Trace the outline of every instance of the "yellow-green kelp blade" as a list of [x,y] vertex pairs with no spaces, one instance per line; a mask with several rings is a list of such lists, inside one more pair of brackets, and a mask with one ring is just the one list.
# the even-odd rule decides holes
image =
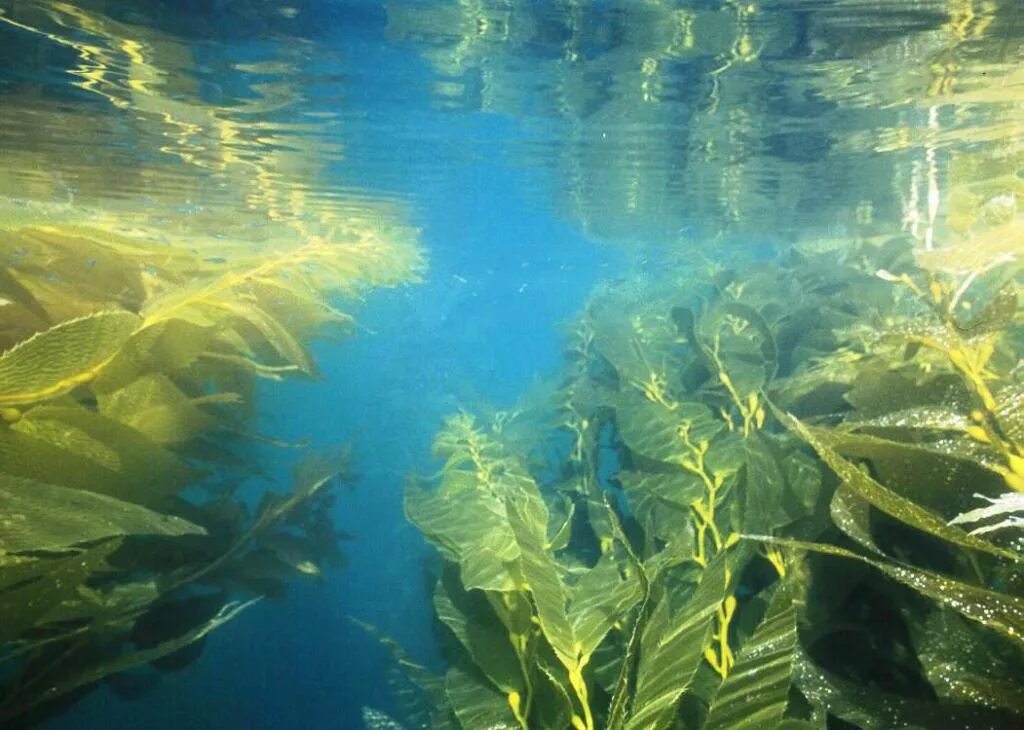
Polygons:
[[745,642],[735,665],[717,692],[711,704],[704,730],[756,730],[760,728],[777,727],[783,720],[788,704],[798,639],[796,609],[790,584],[784,584],[775,592],[765,617],[752,636]]
[[0,406],[12,406],[29,404],[57,397],[95,378],[103,367],[124,345],[141,322],[136,315],[125,311],[107,311],[64,322],[37,334],[15,346],[0,356]]
[[60,550],[78,544],[115,536],[138,534],[177,536],[189,534],[206,534],[204,529],[180,518],[162,514],[134,504],[99,494],[0,475],[0,554]]

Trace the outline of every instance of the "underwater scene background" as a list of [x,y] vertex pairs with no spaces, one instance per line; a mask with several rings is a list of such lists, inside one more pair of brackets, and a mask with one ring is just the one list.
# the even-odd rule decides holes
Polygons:
[[1019,301],[1024,230],[1024,6],[1017,0],[501,0],[0,1],[0,728],[789,728],[1024,728],[1024,332]]

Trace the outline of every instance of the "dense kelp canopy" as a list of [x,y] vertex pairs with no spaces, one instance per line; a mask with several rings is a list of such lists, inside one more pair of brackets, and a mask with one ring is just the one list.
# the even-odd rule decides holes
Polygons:
[[445,557],[434,600],[451,666],[443,680],[412,673],[436,727],[845,727],[1009,727],[1021,723],[1024,613],[1019,418],[1017,264],[1003,263],[982,276],[938,274],[914,260],[908,238],[848,247],[841,256],[796,250],[776,261],[706,272],[706,286],[681,286],[694,276],[654,287],[618,286],[596,295],[571,338],[571,366],[557,395],[554,430],[526,445],[505,417],[489,425],[464,414],[449,421],[435,446],[446,461],[436,486],[411,485],[405,501],[408,515]]
[[[1024,459],[1020,423],[1022,187],[1022,15],[1013,3],[931,2],[889,4],[831,3],[482,3],[438,6],[391,5],[389,30],[450,76],[448,104],[508,113],[529,105],[565,122],[569,131],[559,142],[565,212],[593,236],[658,249],[659,275],[643,270],[596,291],[568,332],[564,378],[548,397],[494,418],[451,417],[435,442],[443,470],[408,487],[406,513],[441,555],[433,605],[449,669],[433,675],[392,645],[405,679],[395,679],[413,727],[768,728],[1016,727],[1024,722]],[[747,250],[725,259],[707,246],[753,236],[781,241],[768,256]]]
[[[313,198],[305,190],[330,159],[327,143],[306,137],[274,144],[290,128],[253,125],[244,118],[270,107],[288,109],[298,95],[283,82],[266,81],[259,96],[232,109],[208,103],[180,71],[189,57],[179,39],[77,4],[19,3],[3,8],[0,20],[18,41],[4,55],[35,49],[38,74],[52,72],[55,57],[74,81],[63,100],[32,93],[31,66],[20,56],[21,83],[4,87],[0,112],[0,441],[0,725],[29,724],[73,702],[105,679],[124,696],[137,696],[152,686],[158,671],[180,669],[198,658],[205,636],[260,598],[282,598],[288,581],[343,563],[332,510],[337,484],[350,480],[349,453],[343,446],[315,453],[258,431],[258,381],[320,377],[309,346],[314,337],[351,330],[347,303],[372,288],[414,281],[423,267],[415,235],[394,205]],[[294,462],[290,492],[273,464]],[[77,146],[95,157],[67,155]],[[50,135],[59,118],[62,138]],[[150,196],[141,206],[133,190]],[[107,143],[112,127],[120,143]]]

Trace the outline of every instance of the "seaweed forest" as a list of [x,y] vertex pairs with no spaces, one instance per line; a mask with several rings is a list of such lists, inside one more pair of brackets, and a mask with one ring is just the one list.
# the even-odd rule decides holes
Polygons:
[[700,291],[671,285],[657,290],[610,289],[594,299],[569,338],[569,363],[546,440],[524,439],[504,416],[488,423],[463,413],[448,420],[434,447],[445,463],[436,486],[410,485],[406,513],[445,558],[433,599],[451,669],[440,679],[415,666],[404,696],[437,726],[619,728],[1011,727],[1020,722],[1024,692],[1019,682],[1024,608],[1020,592],[1021,464],[1015,266],[997,266],[984,275],[946,276],[912,255],[904,239],[844,250],[840,267],[835,252],[794,252],[776,262],[708,271]]
[[[86,228],[43,226],[4,230],[4,243],[19,255],[3,272],[5,291],[18,296],[5,307],[5,351],[0,361],[2,436],[2,637],[7,650],[2,715],[7,721],[69,697],[107,676],[145,665],[172,668],[199,655],[191,648],[258,598],[280,596],[290,575],[313,575],[341,560],[338,535],[329,516],[335,485],[347,476],[346,449],[296,455],[291,492],[263,492],[255,509],[248,509],[239,487],[261,475],[256,447],[302,451],[301,444],[282,444],[253,430],[252,409],[256,378],[314,377],[318,371],[305,342],[325,328],[343,326],[348,316],[325,303],[329,292],[413,274],[382,264],[373,233],[353,231],[348,240],[311,240],[292,249],[235,258],[233,267],[211,266],[199,256],[170,254],[158,247]],[[96,262],[84,271],[79,262],[84,254]]]
[[[4,154],[3,201],[0,217],[0,634],[0,726],[33,725],[65,709],[104,682],[128,699],[145,694],[165,672],[181,670],[199,658],[205,637],[259,600],[284,598],[289,584],[342,566],[341,533],[332,514],[339,487],[351,481],[351,456],[345,444],[318,450],[262,432],[258,417],[261,392],[286,379],[321,380],[313,340],[348,335],[356,328],[349,310],[367,291],[417,280],[423,265],[415,231],[384,204],[356,211],[303,199],[300,175],[316,175],[311,154],[288,144],[255,158],[255,129],[219,117],[213,106],[180,100],[181,88],[168,87],[178,50],[167,37],[115,21],[98,11],[57,3],[48,8],[20,6],[0,16],[2,23],[74,51],[80,83],[65,104],[30,97],[3,104],[5,138],[23,136],[47,114],[58,114],[70,140],[36,139],[34,152],[23,145]],[[105,122],[97,109],[147,109],[133,119],[132,138],[144,140],[175,134],[160,145],[169,162],[132,166],[116,157],[77,168],[62,162],[68,142],[89,147]],[[175,197],[163,191],[176,175],[211,189],[206,206],[194,206],[170,223]],[[153,197],[137,212],[126,206],[118,185],[151,190]],[[83,42],[74,29],[87,29],[96,41]],[[149,155],[152,145],[139,140],[140,154]]]
[[[1024,727],[1024,75],[1024,11],[1015,0],[519,2],[219,3],[0,1],[0,727],[81,727],[90,701],[135,703],[134,727],[223,727],[174,682],[213,660],[205,649],[228,633],[258,645],[295,618],[294,597],[328,603],[368,652],[333,658],[364,678],[317,676],[314,690],[338,705],[331,717],[308,715],[297,698],[284,724],[245,715],[246,697],[224,697],[241,727],[363,727],[379,730],[863,730]],[[502,357],[541,362],[547,337],[558,361],[520,385]],[[303,393],[367,430],[342,434],[295,395]],[[599,265],[558,258],[559,237],[582,241]],[[488,380],[520,394],[509,403],[486,397]],[[272,658],[297,675],[313,657]],[[281,411],[309,435],[276,432]],[[335,588],[368,573],[366,593]],[[269,606],[270,624],[235,621]],[[351,341],[380,343],[363,362]],[[252,680],[253,703],[273,685]],[[348,566],[347,549],[370,566]],[[570,313],[540,322],[537,311]]]
[[[586,106],[586,79],[605,78],[631,121],[660,116],[671,94],[693,94],[681,180],[636,175],[643,154],[624,143],[614,163],[590,154],[584,132],[565,145],[575,215],[602,237],[659,240],[670,222],[700,210],[705,241],[755,237],[767,218],[784,236],[767,256],[748,249],[723,257],[695,242],[660,245],[659,274],[638,273],[599,287],[565,331],[565,368],[551,392],[485,418],[465,411],[448,418],[434,445],[441,471],[409,482],[404,511],[440,555],[432,601],[446,672],[432,672],[391,643],[400,672],[393,681],[413,726],[456,728],[1009,728],[1024,724],[1024,573],[1020,278],[1022,169],[1019,83],[999,73],[999,60],[1020,59],[1020,16],[1006,6],[935,3],[948,21],[937,30],[894,41],[841,32],[864,18],[822,12],[803,27],[821,62],[783,90],[785,20],[765,19],[759,6],[726,2],[719,9],[623,8],[618,58],[576,45],[580,66],[550,61],[564,105]],[[457,60],[487,79],[485,106],[514,107],[524,74],[515,52],[535,40],[522,16],[503,16],[449,54],[446,45],[425,50],[438,65]],[[818,101],[814,122],[832,135],[830,155],[803,159],[816,137],[798,140],[797,105]],[[416,9],[398,17],[396,33],[415,38],[430,12]],[[579,111],[579,125],[595,138],[612,128],[600,111]],[[708,83],[670,87],[671,74],[697,67]],[[599,163],[620,173],[609,182],[579,173]],[[668,127],[657,152],[677,159]],[[871,119],[870,132],[849,130],[857,113]],[[822,195],[839,177],[847,194]],[[882,164],[891,182],[874,191]]]

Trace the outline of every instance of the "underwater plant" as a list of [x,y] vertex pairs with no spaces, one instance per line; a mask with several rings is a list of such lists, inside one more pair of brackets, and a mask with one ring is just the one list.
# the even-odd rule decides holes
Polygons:
[[[416,281],[422,266],[421,251],[398,206],[368,194],[356,204],[317,192],[340,143],[301,107],[304,54],[294,43],[272,43],[224,63],[224,86],[238,97],[212,101],[195,73],[194,29],[158,21],[155,6],[134,6],[129,18],[101,3],[44,2],[7,6],[0,13],[8,60],[25,81],[4,87],[0,115],[4,164],[0,176],[0,726],[32,725],[103,684],[122,696],[136,696],[153,687],[159,672],[183,668],[199,657],[205,637],[257,600],[284,597],[290,582],[344,563],[332,510],[335,487],[352,479],[347,448],[316,451],[260,433],[259,383],[319,376],[310,345],[315,338],[351,329],[348,305],[372,289]],[[278,486],[290,460],[295,461],[290,492]]]
[[444,558],[433,601],[449,671],[438,679],[399,653],[413,686],[401,695],[436,727],[639,728],[1012,727],[1023,719],[1024,545],[1019,532],[1021,477],[1018,275],[1012,244],[972,273],[944,274],[933,251],[916,254],[906,238],[815,252],[807,246],[771,261],[713,267],[701,278],[688,271],[661,283],[621,284],[596,295],[570,336],[569,369],[553,400],[556,423],[525,448],[511,434],[514,418],[481,424],[465,413],[449,419],[435,448],[445,462],[434,483],[412,483],[406,495],[406,513]]
[[198,658],[204,637],[262,597],[280,598],[293,576],[320,576],[322,568],[341,565],[340,534],[332,522],[333,486],[349,477],[347,448],[305,454],[296,462],[292,492],[280,495],[254,485],[273,481],[260,466],[265,450],[297,448],[254,432],[256,381],[318,376],[308,345],[312,337],[350,321],[328,298],[415,278],[419,261],[416,249],[398,236],[389,241],[384,227],[335,230],[333,237],[264,246],[233,245],[230,257],[213,257],[204,249],[172,247],[87,226],[36,226],[9,227],[0,232],[0,289],[5,301],[0,337],[0,633],[0,722],[27,724],[64,707],[107,678],[115,691],[132,695],[153,684],[151,673],[123,674],[135,668],[177,669]]

